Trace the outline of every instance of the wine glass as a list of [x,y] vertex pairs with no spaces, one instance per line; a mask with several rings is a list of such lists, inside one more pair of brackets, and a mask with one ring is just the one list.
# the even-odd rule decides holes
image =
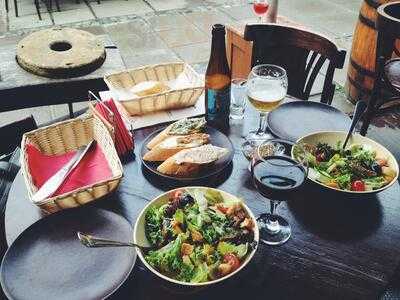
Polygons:
[[[269,245],[279,245],[284,243],[291,237],[291,228],[288,222],[282,217],[276,214],[277,207],[282,201],[293,200],[306,179],[308,174],[308,165],[306,159],[306,153],[302,145],[294,143],[290,141],[279,139],[271,139],[263,142],[258,148],[256,152],[253,156],[251,167],[253,182],[260,194],[264,197],[270,199],[270,213],[261,214],[257,219],[260,230],[261,241]],[[296,156],[296,160],[292,159],[291,154],[292,148]]]
[[283,68],[275,65],[261,64],[261,65],[254,66],[249,75],[247,83],[247,96],[249,101],[255,109],[259,111],[260,115],[259,125],[258,129],[249,133],[246,137],[246,141],[243,145],[243,152],[246,157],[251,157],[258,145],[267,139],[274,138],[270,134],[266,132],[267,118],[267,113],[277,107],[283,101],[287,94],[288,80],[286,72]]
[[256,15],[259,19],[259,22],[262,23],[263,16],[266,15],[267,12],[269,7],[269,4],[267,0],[254,0],[253,5],[253,9]]

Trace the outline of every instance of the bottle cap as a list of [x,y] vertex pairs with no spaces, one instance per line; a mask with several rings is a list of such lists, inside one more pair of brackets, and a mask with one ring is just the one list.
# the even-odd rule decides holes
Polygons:
[[212,27],[212,34],[217,33],[221,34],[221,33],[225,34],[225,26],[222,24],[214,24]]

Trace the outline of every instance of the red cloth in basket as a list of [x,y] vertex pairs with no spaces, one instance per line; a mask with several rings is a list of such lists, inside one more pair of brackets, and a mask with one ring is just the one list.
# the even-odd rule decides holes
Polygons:
[[[70,192],[78,188],[91,185],[110,178],[112,176],[112,172],[102,151],[97,143],[92,148],[84,157],[72,172],[68,176],[64,182],[52,196],[55,196]],[[29,171],[32,177],[33,182],[38,189],[52,176],[68,162],[74,155],[76,151],[73,151],[60,155],[49,156],[42,153],[33,144],[27,144],[26,149]]]

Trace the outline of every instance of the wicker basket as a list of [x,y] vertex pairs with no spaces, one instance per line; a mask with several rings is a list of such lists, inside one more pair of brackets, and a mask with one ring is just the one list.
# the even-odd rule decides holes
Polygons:
[[60,155],[86,145],[94,139],[101,148],[112,172],[112,178],[89,186],[85,186],[70,192],[52,197],[35,204],[47,212],[52,213],[64,209],[76,207],[80,206],[106,195],[117,188],[121,180],[123,173],[122,165],[116,152],[112,138],[107,128],[102,121],[93,115],[82,118],[73,119],[58,123],[32,131],[23,135],[21,147],[22,151],[21,166],[28,191],[29,197],[32,201],[33,194],[37,191],[37,187],[33,183],[27,162],[26,147],[28,143],[35,145],[43,153],[47,155]]
[[[159,111],[189,107],[194,105],[204,90],[204,79],[198,74],[187,64],[180,62],[178,63],[173,63],[154,65],[124,71],[104,76],[104,80],[111,91],[122,104],[130,115],[142,115]],[[134,98],[130,91],[135,85],[145,81],[159,81],[164,83],[173,81],[179,77],[186,79],[182,88],[177,88],[169,90],[165,92],[152,95]]]

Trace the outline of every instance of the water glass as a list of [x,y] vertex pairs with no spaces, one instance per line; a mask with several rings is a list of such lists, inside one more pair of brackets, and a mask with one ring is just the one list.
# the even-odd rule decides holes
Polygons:
[[235,78],[237,79],[232,79],[231,86],[231,96],[230,117],[231,119],[238,120],[243,119],[247,101],[246,86],[247,79],[239,78]]

